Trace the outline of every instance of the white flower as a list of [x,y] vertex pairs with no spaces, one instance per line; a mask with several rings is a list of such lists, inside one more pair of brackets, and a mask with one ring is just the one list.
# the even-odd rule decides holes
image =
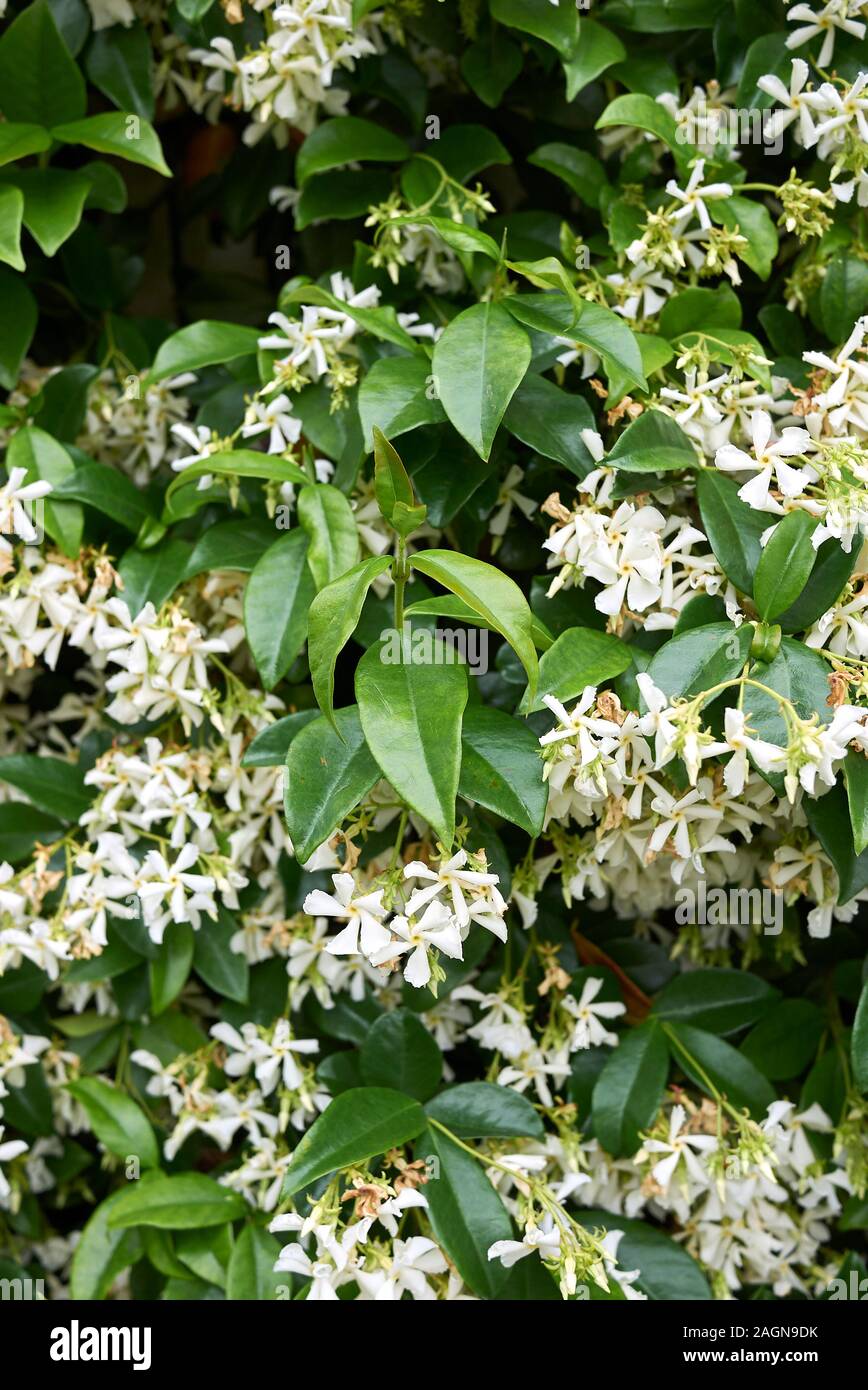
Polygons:
[[252,1068],[263,1095],[268,1097],[280,1083],[287,1089],[294,1090],[301,1086],[304,1079],[294,1054],[313,1054],[319,1052],[319,1042],[315,1039],[298,1039],[293,1037],[289,1019],[281,1018],[276,1021],[271,1039],[262,1036],[255,1023],[249,1022],[242,1024],[240,1033],[225,1021],[212,1026],[211,1035],[235,1051],[225,1062],[225,1070],[228,1076],[242,1076]]
[[800,3],[791,8],[787,13],[787,19],[802,21],[802,26],[787,36],[786,43],[787,48],[799,48],[821,33],[825,36],[816,62],[819,68],[827,67],[833,55],[837,28],[860,39],[865,37],[866,26],[850,17],[851,12],[859,13],[858,7],[851,11],[851,0],[830,0],[818,13],[811,9],[808,4]]
[[429,953],[432,949],[442,952],[451,958],[461,960],[463,956],[461,934],[458,923],[442,903],[435,901],[428,904],[417,922],[401,915],[392,918],[388,928],[398,940],[391,940],[369,956],[373,965],[383,965],[402,955],[409,953],[403,972],[406,981],[419,989],[428,984],[432,974]]
[[354,897],[356,886],[351,874],[339,873],[331,876],[335,891],[334,896],[317,889],[307,895],[304,904],[304,912],[310,915],[328,917],[346,921],[348,925],[324,947],[331,955],[354,955],[360,952],[369,958],[390,941],[389,932],[381,923],[386,911],[383,905],[383,889]]
[[24,483],[26,472],[25,468],[15,467],[10,470],[7,482],[0,487],[0,536],[12,534],[19,539],[32,544],[39,540],[39,533],[33,524],[29,504],[52,492],[52,485],[46,481],[35,481]]
[[520,1260],[534,1253],[539,1253],[542,1259],[555,1261],[560,1257],[561,1238],[559,1229],[555,1227],[553,1217],[547,1213],[540,1226],[528,1225],[520,1241],[506,1240],[496,1242],[488,1249],[488,1260],[499,1259],[505,1268],[511,1268]]
[[569,1045],[571,1052],[605,1045],[615,1046],[618,1042],[617,1035],[608,1031],[600,1020],[615,1018],[626,1012],[626,1006],[619,1002],[594,1002],[603,984],[603,979],[590,977],[584,983],[580,997],[577,1001],[572,995],[566,994],[562,1001],[563,1008],[577,1020]]
[[666,192],[680,203],[680,207],[672,211],[669,215],[670,220],[678,226],[679,231],[683,231],[695,213],[698,218],[700,226],[703,230],[708,230],[712,224],[705,202],[730,197],[733,193],[733,187],[729,183],[702,184],[705,163],[704,159],[698,159],[693,162],[691,176],[684,190],[680,189],[675,180],[670,180],[666,185]]
[[810,105],[816,104],[816,94],[802,94],[808,80],[809,70],[807,63],[801,59],[793,59],[789,90],[784,85],[780,78],[772,74],[762,75],[757,82],[757,86],[776,100],[786,110],[774,112],[772,131],[779,135],[796,119],[799,123],[799,133],[804,146],[811,147],[818,137]]
[[[24,1153],[29,1149],[27,1143],[19,1140],[0,1143],[0,1164],[10,1161]],[[0,1207],[7,1207],[11,1191],[8,1180],[0,1166]],[[0,1125],[0,1140],[4,1132],[4,1128]]]
[[810,467],[797,469],[784,462],[786,458],[804,454],[812,448],[811,438],[806,429],[789,427],[783,429],[780,439],[773,440],[773,423],[766,410],[755,410],[751,419],[751,429],[753,453],[749,454],[728,443],[718,450],[715,456],[715,467],[726,472],[752,472],[756,475],[739,489],[738,496],[756,510],[766,510],[769,500],[769,488],[774,475],[782,495],[788,498],[798,496],[815,475]]
[[241,432],[244,437],[253,437],[265,432],[269,432],[268,452],[280,454],[300,438],[302,427],[301,421],[292,413],[292,405],[289,397],[284,394],[279,394],[266,403],[260,400],[255,400],[249,405],[245,414],[245,421]]
[[709,1175],[697,1155],[710,1153],[718,1147],[718,1140],[714,1136],[681,1132],[687,1116],[683,1106],[675,1105],[670,1112],[668,1141],[649,1139],[644,1142],[644,1149],[647,1153],[665,1155],[654,1163],[651,1172],[654,1179],[665,1192],[683,1159],[686,1179],[701,1189],[709,1185]]

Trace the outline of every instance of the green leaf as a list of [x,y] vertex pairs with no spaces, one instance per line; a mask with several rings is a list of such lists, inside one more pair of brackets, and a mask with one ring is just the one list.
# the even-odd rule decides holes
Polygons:
[[152,51],[149,33],[139,20],[129,25],[115,25],[97,30],[92,37],[85,54],[85,67],[89,80],[121,110],[129,111],[147,119],[152,119],[154,114],[154,100],[151,82]]
[[61,36],[46,0],[39,0],[25,8],[7,28],[0,41],[0,105],[7,121],[31,123],[48,127],[83,116],[87,105],[85,83]]
[[7,121],[0,123],[0,166],[47,150],[51,143],[51,138],[47,130],[40,126],[30,123]]
[[589,685],[598,685],[617,676],[627,669],[631,662],[631,651],[621,640],[607,633],[588,628],[572,627],[562,632],[539,660],[539,682],[535,699],[528,692],[522,702],[522,712],[529,713],[545,708],[544,695],[551,695],[563,703],[576,697]]
[[823,325],[828,336],[835,343],[841,342],[849,336],[856,320],[868,307],[868,264],[856,255],[843,250],[836,253],[828,263],[821,286],[820,301]]
[[[150,986],[151,1013],[155,1016],[161,1013],[177,998],[187,981],[193,961],[194,945],[194,931],[188,922],[171,922],[166,929],[159,955],[148,963]],[[200,930],[209,929],[205,923]]]
[[789,1080],[800,1075],[814,1060],[825,1026],[823,1012],[807,999],[783,999],[772,1007],[750,1032],[739,1050],[771,1081]]
[[507,1138],[526,1137],[542,1141],[544,1134],[542,1120],[528,1099],[513,1089],[479,1081],[450,1086],[426,1104],[426,1112],[429,1117],[438,1121],[458,1137],[465,1139],[474,1138],[501,1137]]
[[494,239],[478,229],[466,224],[448,218],[425,214],[408,213],[390,220],[390,225],[429,226],[452,249],[458,253],[468,257],[478,253],[498,263],[501,258],[500,248]]
[[655,685],[669,697],[691,697],[739,675],[747,660],[754,630],[749,623],[736,629],[731,623],[711,623],[671,638],[657,651],[648,668],[648,673]]
[[588,1229],[616,1229],[624,1232],[618,1247],[618,1264],[625,1269],[639,1269],[640,1275],[635,1287],[652,1300],[711,1301],[712,1294],[705,1276],[697,1262],[665,1232],[645,1222],[596,1209],[577,1209],[576,1218]]
[[714,1098],[708,1081],[738,1109],[747,1109],[753,1118],[759,1120],[765,1118],[767,1109],[777,1098],[773,1087],[748,1059],[728,1043],[710,1033],[680,1022],[666,1025],[673,1060],[698,1087]]
[[474,305],[458,314],[449,324],[434,347],[433,372],[441,403],[452,424],[484,460],[488,459],[496,431],[513,395],[523,378],[531,360],[531,345],[528,336],[500,303],[489,302]]
[[440,642],[433,642],[435,664],[413,660],[413,653],[392,649],[404,645],[399,634],[395,644],[388,641],[369,648],[356,667],[355,687],[361,722],[367,744],[382,772],[401,798],[430,823],[447,849],[454,838],[455,807],[461,760],[461,722],[468,695],[466,670]]
[[370,1086],[387,1085],[424,1103],[437,1090],[443,1070],[443,1058],[438,1044],[415,1014],[404,1009],[395,1009],[385,1014],[373,1024],[361,1048],[360,1055],[361,1072],[364,1083]]
[[[6,461],[6,469],[25,468],[27,482],[37,480],[50,482],[54,489],[75,472],[75,465],[66,451],[47,431],[28,425],[14,434],[8,446]],[[71,502],[55,502],[50,495],[41,501],[45,531],[58,543],[65,554],[71,558],[77,558],[82,539],[84,516],[81,505]]]
[[145,166],[166,177],[171,177],[171,172],[165,162],[158,136],[148,121],[139,115],[116,112],[90,116],[84,119],[53,126],[51,133],[53,138],[67,144],[83,145],[98,152],[116,156],[129,162]]
[[600,195],[608,182],[604,167],[597,158],[583,150],[564,143],[553,142],[541,146],[528,157],[528,163],[544,169],[559,178],[587,205],[594,208],[598,208]]
[[783,518],[775,527],[761,555],[754,578],[754,598],[759,616],[764,622],[775,619],[795,602],[803,590],[813,568],[817,553],[812,544],[811,539],[818,520],[802,510],[795,510]]
[[147,602],[151,602],[157,610],[171,597],[177,587],[186,577],[191,554],[190,542],[170,537],[159,545],[148,550],[141,550],[134,546],[125,552],[118,567],[123,584],[121,596],[133,615],[138,614]]
[[35,299],[20,275],[5,269],[0,264],[0,295],[5,311],[0,316],[0,386],[11,391],[17,383],[21,366],[36,328],[38,313]]
[[19,1130],[27,1136],[50,1137],[55,1131],[51,1093],[48,1086],[42,1063],[24,1067],[24,1079],[22,1084],[12,1086],[4,1097],[3,1121],[5,1126]]
[[309,536],[308,564],[318,591],[343,575],[357,563],[359,552],[359,537],[352,509],[345,495],[337,488],[329,484],[306,484],[299,492],[297,510],[299,523]]
[[424,1188],[428,1206],[427,1214],[437,1241],[455,1265],[467,1286],[481,1298],[494,1299],[506,1283],[509,1273],[498,1260],[488,1260],[488,1251],[495,1242],[513,1239],[512,1224],[505,1207],[485,1173],[483,1165],[469,1155],[435,1125],[431,1125],[417,1141],[415,1149],[416,1158],[425,1160],[430,1168],[435,1162],[434,1175]]
[[580,22],[580,35],[572,55],[564,60],[564,69],[567,81],[566,100],[571,103],[577,94],[613,65],[626,58],[627,52],[620,40],[608,29],[592,20],[582,18]]
[[326,717],[333,722],[334,671],[338,656],[358,624],[367,593],[372,582],[389,568],[392,562],[390,555],[365,559],[319,591],[311,602],[308,620],[308,657],[314,694]]
[[374,1156],[414,1139],[425,1129],[426,1117],[421,1105],[415,1100],[391,1088],[362,1087],[337,1095],[304,1135],[295,1149],[284,1179],[281,1197],[285,1199],[310,1186],[320,1178],[335,1171],[364,1163]]
[[868,760],[862,753],[851,750],[847,755],[844,765],[846,786],[855,853],[859,856],[868,846]]
[[265,689],[270,690],[282,679],[303,647],[307,633],[308,610],[315,593],[314,581],[307,563],[309,539],[303,530],[297,529],[280,536],[260,558],[250,575],[244,593],[244,623],[248,644]]
[[635,473],[652,473],[677,469],[694,469],[698,462],[696,451],[690,439],[673,419],[655,410],[646,410],[625,429],[606,457],[606,464]]
[[342,116],[323,121],[307,136],[296,157],[295,177],[298,186],[302,187],[311,176],[326,170],[358,162],[400,162],[409,157],[410,151],[405,141],[376,123],[352,116]]
[[740,196],[710,201],[708,206],[711,218],[729,230],[736,231],[747,240],[747,247],[736,246],[735,254],[764,280],[769,278],[778,249],[778,234],[768,210],[763,204]]
[[226,908],[219,904],[217,921],[205,921],[200,930],[194,933],[193,954],[193,968],[202,980],[220,995],[243,1004],[248,1000],[250,968],[246,956],[232,950],[231,941],[239,929],[238,924]]
[[366,451],[373,449],[373,430],[378,427],[391,439],[423,425],[440,423],[446,419],[442,405],[432,390],[433,381],[430,364],[426,358],[413,357],[384,357],[377,360],[366,374],[359,389],[358,404]]
[[275,1298],[277,1287],[287,1282],[287,1275],[274,1270],[281,1247],[276,1238],[263,1228],[248,1224],[240,1232],[234,1244],[228,1267],[226,1291],[228,1299],[238,1301],[271,1301]]
[[661,1102],[669,1070],[669,1053],[665,1037],[658,1025],[651,1020],[625,1033],[619,1045],[611,1052],[594,1087],[592,1099],[592,1118],[594,1133],[602,1147],[614,1158],[632,1155],[639,1146],[639,1133],[651,1124]]
[[806,585],[799,597],[777,618],[784,632],[805,631],[832,606],[842,593],[859,557],[859,548],[854,545],[848,553],[836,538],[828,538],[817,550],[814,565]]
[[286,761],[285,808],[287,823],[297,859],[303,864],[365,796],[379,778],[379,770],[363,735],[357,707],[351,706],[334,713],[334,727],[326,718],[317,718],[305,725],[290,743]]
[[165,518],[167,525],[178,516],[187,516],[213,498],[210,490],[201,492],[194,485],[204,476],[213,475],[219,479],[249,477],[272,481],[307,485],[309,481],[306,474],[292,461],[252,450],[241,449],[212,454],[200,462],[188,466],[172,481],[164,496]]
[[187,563],[184,578],[189,579],[211,570],[249,572],[255,568],[258,561],[274,540],[274,524],[267,518],[252,516],[235,518],[210,527],[198,538]]
[[77,464],[75,471],[63,478],[52,494],[52,503],[68,500],[81,502],[108,516],[133,534],[138,534],[144,524],[153,518],[150,500],[131,480],[110,465],[90,459],[70,446],[70,451]]
[[21,271],[25,270],[25,263],[21,251],[20,244],[24,205],[24,198],[20,189],[10,184],[0,185],[0,261],[11,266],[14,270]]
[[247,748],[242,759],[242,766],[248,767],[267,766],[281,766],[285,763],[290,744],[294,738],[306,725],[319,717],[319,710],[314,708],[301,710],[280,719],[257,734]]
[[543,767],[537,738],[526,725],[502,711],[481,706],[470,706],[465,712],[462,727],[462,756],[458,790],[463,797],[482,806],[536,836],[542,831],[548,796],[547,786],[542,777]]
[[434,580],[459,597],[507,640],[519,658],[527,674],[531,699],[535,691],[538,677],[538,667],[534,643],[531,611],[524,596],[514,581],[493,566],[470,556],[447,550],[431,549],[411,556],[412,568]]
[[46,256],[51,257],[78,227],[91,186],[90,180],[80,173],[66,170],[45,168],[17,171],[14,177],[15,185],[24,195],[23,222]]
[[868,1092],[868,983],[863,987],[854,1022],[851,1046],[851,1058],[855,1083],[862,1092]]
[[141,1238],[137,1230],[113,1230],[108,1223],[120,1202],[129,1195],[129,1191],[117,1191],[98,1205],[84,1227],[72,1257],[70,1284],[71,1296],[77,1301],[102,1300],[119,1274],[142,1257]]
[[868,884],[868,848],[856,855],[847,795],[840,781],[821,797],[806,799],[805,812],[811,829],[834,866],[839,882],[838,903],[845,904]]
[[0,758],[0,781],[15,787],[24,794],[31,803],[39,809],[68,822],[76,822],[88,807],[93,793],[84,786],[84,774],[76,765],[54,757],[44,757],[33,754],[16,754]]
[[461,73],[471,90],[491,109],[498,106],[505,92],[522,70],[523,60],[521,50],[504,35],[502,30],[494,28],[489,42],[478,41],[465,48],[460,61]]
[[701,968],[677,975],[666,985],[653,1007],[653,1016],[668,1020],[686,1020],[696,1027],[721,1036],[734,1033],[755,1022],[769,1012],[779,997],[779,992],[758,976],[741,970]]
[[178,1259],[202,1281],[225,1289],[227,1281],[227,1270],[232,1250],[232,1227],[228,1224],[217,1229],[207,1228],[177,1233],[172,1240]]
[[753,579],[762,554],[760,539],[768,524],[766,515],[758,513],[738,497],[738,486],[715,469],[706,468],[698,472],[696,479],[697,496],[703,526],[714,554],[727,576],[742,593],[751,594],[753,590]]
[[124,1160],[136,1156],[145,1168],[159,1167],[159,1154],[153,1129],[139,1106],[121,1090],[96,1077],[83,1077],[68,1084],[66,1090],[83,1106],[95,1135],[110,1153]]
[[[827,703],[829,669],[823,658],[800,642],[784,636],[777,654],[768,665],[759,663],[751,672],[753,678],[792,702],[801,718],[809,719],[816,713],[821,724],[828,723],[833,715]],[[789,738],[787,726],[777,701],[762,690],[752,687],[745,692],[745,707],[750,716],[750,723],[760,738],[785,748]],[[767,774],[767,780],[783,794],[783,774]],[[810,799],[810,808],[819,807],[819,800]]]
[[[368,308],[355,306],[322,287],[309,283],[295,284],[291,282],[292,287],[283,291],[279,298],[279,309],[284,310],[296,305],[311,305],[329,308],[344,316],[352,319],[376,338],[390,342],[416,355],[424,352],[417,341],[399,324],[395,309],[390,305]],[[302,394],[301,401],[310,394],[310,387]]]
[[541,375],[528,374],[517,388],[503,418],[505,428],[523,443],[545,457],[559,462],[581,479],[594,467],[593,459],[581,439],[581,431],[595,428],[593,413],[584,398],[564,391]]
[[370,207],[387,200],[392,190],[392,178],[388,171],[367,169],[342,169],[324,173],[310,179],[306,184],[294,209],[295,227],[300,231],[315,223],[336,220],[352,220],[365,215]]
[[585,302],[578,323],[570,332],[570,336],[578,343],[591,348],[601,356],[606,374],[609,378],[623,378],[627,385],[645,391],[647,387],[639,345],[635,335],[620,316],[605,307]]
[[741,303],[734,291],[724,284],[712,289],[700,287],[691,287],[669,298],[661,311],[659,318],[659,331],[667,339],[674,340],[692,330],[722,328],[740,328],[742,319]]
[[609,103],[596,123],[596,130],[616,126],[627,126],[647,131],[666,143],[681,167],[686,167],[697,152],[692,145],[680,140],[675,120],[667,109],[652,97],[641,93],[633,93],[619,96]]
[[537,0],[491,0],[490,9],[492,18],[499,23],[541,39],[553,46],[563,58],[569,58],[574,53],[579,36],[579,18],[574,5],[551,6],[539,4]]
[[374,425],[372,433],[374,457],[374,480],[375,494],[381,514],[386,521],[393,525],[396,505],[402,503],[408,508],[413,508],[416,500],[412,485],[400,457],[381,429]]
[[256,329],[241,325],[205,320],[185,327],[166,338],[158,350],[148,376],[150,380],[157,381],[176,374],[198,370],[202,367],[230,362],[237,358],[256,354],[261,333]]
[[15,801],[0,805],[0,862],[5,861],[15,864],[30,856],[36,841],[48,846],[63,836],[63,823],[25,803]]
[[240,1218],[248,1209],[242,1197],[204,1174],[188,1173],[169,1175],[161,1174],[133,1185],[120,1195],[108,1218],[109,1230],[116,1230],[139,1226],[170,1230],[187,1230],[217,1226]]

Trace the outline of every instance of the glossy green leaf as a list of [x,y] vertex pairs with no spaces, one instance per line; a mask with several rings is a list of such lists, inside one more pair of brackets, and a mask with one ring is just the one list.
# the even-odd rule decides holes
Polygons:
[[434,665],[413,658],[413,653],[401,650],[402,642],[385,642],[368,649],[356,669],[355,688],[362,728],[368,746],[381,771],[402,798],[430,823],[438,837],[448,849],[454,836],[455,808],[461,761],[461,722],[468,695],[466,668],[436,640],[430,644]]
[[524,376],[531,359],[531,344],[526,334],[500,303],[475,304],[458,314],[450,323],[435,345],[432,367],[440,402],[453,425],[483,459],[489,458],[495,434],[512,397]]
[[364,1163],[369,1159],[417,1137],[425,1128],[425,1113],[417,1101],[390,1088],[367,1086],[338,1095],[304,1134],[295,1149],[283,1181],[282,1197],[286,1198],[309,1188],[317,1179],[337,1170]]
[[306,724],[292,740],[287,755],[285,789],[285,808],[288,827],[298,861],[304,863],[353,809],[379,778],[379,769],[365,740],[356,706],[334,712],[334,727],[326,718],[318,718]]
[[315,593],[314,581],[307,563],[309,540],[304,530],[296,529],[279,537],[260,558],[250,575],[244,592],[244,623],[248,644],[265,689],[270,690],[282,679],[303,647],[307,633],[308,610]]

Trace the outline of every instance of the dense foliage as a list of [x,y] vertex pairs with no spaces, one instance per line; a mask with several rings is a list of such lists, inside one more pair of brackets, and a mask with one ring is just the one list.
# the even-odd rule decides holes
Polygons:
[[191,1299],[747,1299],[848,1297],[868,1216],[866,910],[868,887],[868,6],[860,0],[598,0],[119,0],[0,0],[0,437],[5,471],[0,500],[0,1277],[41,1280],[47,1296]]

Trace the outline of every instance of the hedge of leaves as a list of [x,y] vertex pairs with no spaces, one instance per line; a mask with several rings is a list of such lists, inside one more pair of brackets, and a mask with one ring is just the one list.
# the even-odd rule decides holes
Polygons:
[[0,0],[0,650],[0,1278],[41,1280],[47,1297],[163,1299],[806,1299],[847,1297],[868,1218],[866,916],[868,859],[868,6],[860,0],[594,0]]

